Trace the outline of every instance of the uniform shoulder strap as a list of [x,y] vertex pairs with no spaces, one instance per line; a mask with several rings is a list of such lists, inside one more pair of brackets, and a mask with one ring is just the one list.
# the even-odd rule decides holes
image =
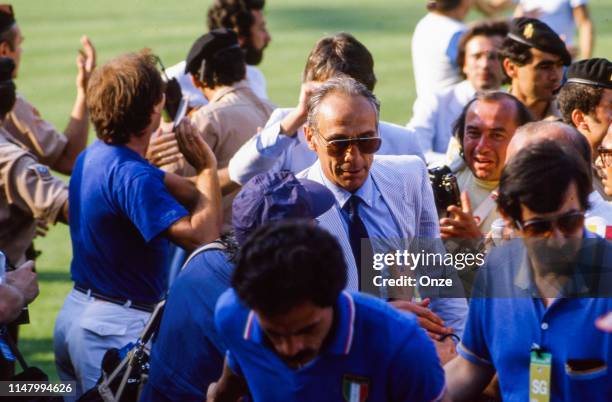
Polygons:
[[225,244],[219,240],[215,240],[200,247],[191,253],[183,265],[180,271],[184,270],[186,266],[190,263],[193,258],[204,252],[212,250],[223,250],[227,249]]

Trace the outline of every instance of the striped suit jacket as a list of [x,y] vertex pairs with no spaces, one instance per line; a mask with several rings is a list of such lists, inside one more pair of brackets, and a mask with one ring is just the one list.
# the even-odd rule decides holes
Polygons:
[[[402,239],[411,240],[417,238],[425,239],[440,238],[439,223],[432,190],[425,164],[421,159],[415,156],[375,155],[370,171],[373,180],[380,192],[400,232]],[[327,230],[336,237],[342,248],[348,271],[347,290],[358,291],[358,276],[356,263],[353,256],[348,235],[343,224],[340,207],[337,203],[329,210],[317,218],[319,226]],[[432,298],[430,306],[431,310],[435,313],[460,336],[462,335],[468,310],[466,298]],[[298,177],[312,180],[325,185],[320,167],[319,160],[309,168],[299,173]],[[440,248],[435,251],[445,253],[444,248],[440,242]]]
[[[439,237],[439,224],[432,190],[425,165],[422,160],[415,156],[375,155],[370,171],[371,176],[390,211],[403,239],[426,238],[432,238]],[[340,210],[341,206],[336,205],[318,218],[319,225],[327,230],[337,238],[343,250],[348,269],[348,290],[358,290],[358,277],[356,264],[351,250],[349,238],[344,227]],[[314,165],[298,174],[299,178],[306,178],[325,185],[318,160]]]

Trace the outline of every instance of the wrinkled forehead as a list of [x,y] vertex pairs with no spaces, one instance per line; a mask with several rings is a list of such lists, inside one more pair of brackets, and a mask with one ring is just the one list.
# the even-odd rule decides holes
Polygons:
[[317,124],[321,132],[328,131],[336,131],[340,130],[344,131],[360,133],[366,131],[377,131],[377,116],[375,107],[364,96],[350,96],[339,93],[330,93],[320,102],[317,118]]
[[517,114],[516,105],[509,99],[504,97],[497,99],[479,99],[474,101],[469,107],[466,114],[465,127],[476,126],[489,129],[500,128],[505,128],[512,124],[516,124]]
[[504,38],[498,35],[494,36],[476,35],[469,40],[466,44],[465,50],[467,55],[472,55],[480,53],[496,51],[500,48]]

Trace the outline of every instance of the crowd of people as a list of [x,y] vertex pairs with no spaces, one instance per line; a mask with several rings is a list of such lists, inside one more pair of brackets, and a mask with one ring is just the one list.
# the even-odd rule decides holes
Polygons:
[[[100,384],[106,352],[135,343],[151,322],[156,323],[145,379],[140,382],[139,401],[161,401],[609,401],[612,394],[612,142],[612,61],[592,56],[594,30],[586,0],[428,0],[427,13],[415,27],[411,51],[417,97],[406,126],[381,121],[372,53],[347,31],[320,38],[307,55],[297,105],[280,109],[269,100],[264,74],[257,68],[271,39],[264,12],[265,0],[215,0],[207,11],[207,32],[194,40],[183,62],[165,69],[150,49],[125,53],[97,67],[95,45],[84,35],[77,61],[77,96],[66,129],[61,134],[15,89],[23,37],[11,5],[0,6],[0,380],[13,379],[15,331],[24,307],[38,296],[33,238],[58,222],[69,225],[72,245],[71,278],[73,285],[55,321],[53,344],[58,378],[76,383],[75,393],[63,399],[73,401]],[[463,22],[472,6],[490,16],[515,6],[513,18]],[[90,122],[98,139],[86,144]],[[161,322],[151,317],[164,304]],[[70,175],[68,185],[52,172]]]

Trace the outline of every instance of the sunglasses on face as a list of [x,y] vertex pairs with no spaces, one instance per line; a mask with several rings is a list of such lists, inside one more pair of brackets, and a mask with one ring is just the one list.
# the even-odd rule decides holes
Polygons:
[[372,154],[378,151],[380,148],[382,141],[380,137],[367,137],[344,139],[327,140],[322,135],[318,135],[321,140],[325,143],[328,155],[335,157],[339,157],[345,154],[349,147],[350,146],[357,146],[360,152],[366,154]]
[[612,166],[612,148],[608,148],[601,146],[597,147],[597,152],[601,160],[604,167],[607,167]]
[[584,225],[584,212],[573,211],[556,217],[535,219],[529,220],[522,223],[518,221],[515,221],[516,226],[527,236],[543,236],[551,234],[554,227],[567,236],[574,234],[579,229]]

